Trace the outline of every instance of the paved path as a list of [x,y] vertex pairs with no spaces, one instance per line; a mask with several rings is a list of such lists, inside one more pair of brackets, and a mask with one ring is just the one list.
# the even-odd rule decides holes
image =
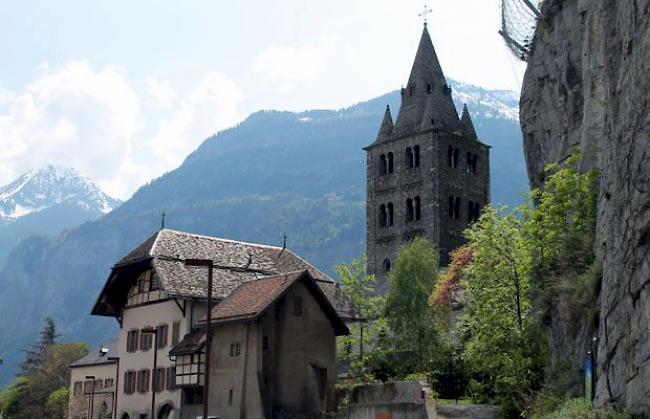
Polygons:
[[495,406],[483,405],[461,404],[436,404],[437,417],[440,419],[497,419],[497,409]]

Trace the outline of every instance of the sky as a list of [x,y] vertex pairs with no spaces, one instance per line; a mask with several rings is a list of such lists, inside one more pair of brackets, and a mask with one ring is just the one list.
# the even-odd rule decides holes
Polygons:
[[[0,1],[0,185],[6,184],[24,172],[51,164],[72,167],[95,180],[109,195],[126,200],[140,186],[173,169],[206,138],[245,119],[250,113],[263,109],[292,110],[343,108],[399,88],[406,83],[422,29],[423,0],[260,0],[238,1],[214,0],[23,0]],[[429,0],[428,27],[445,73],[450,78],[488,88],[519,90],[524,66],[510,55],[499,35],[499,0]]]

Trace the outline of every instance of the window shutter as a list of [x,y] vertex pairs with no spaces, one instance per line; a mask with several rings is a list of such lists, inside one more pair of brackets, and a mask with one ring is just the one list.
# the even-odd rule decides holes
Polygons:
[[180,322],[174,322],[172,326],[172,345],[175,345],[179,343],[180,339]]

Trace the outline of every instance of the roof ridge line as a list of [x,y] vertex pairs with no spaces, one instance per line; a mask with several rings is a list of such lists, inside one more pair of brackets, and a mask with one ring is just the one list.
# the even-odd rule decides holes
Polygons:
[[175,233],[185,234],[189,236],[197,237],[202,238],[224,242],[241,244],[255,247],[275,249],[281,249],[281,246],[275,246],[267,244],[255,243],[223,238],[205,235],[205,234],[194,233],[166,228],[160,231],[167,231]]
[[153,244],[152,245],[149,250],[149,256],[153,258],[155,253],[155,249],[158,243],[161,233],[164,229],[160,229],[156,234],[156,237]]
[[[303,269],[304,270],[308,270],[311,268],[320,274],[325,278],[331,282],[338,283],[338,282],[329,277],[330,276],[326,274],[319,269],[314,265],[301,257],[291,250],[287,248],[287,249],[284,250],[289,252],[295,257],[307,265],[307,268]],[[295,271],[293,272],[297,272],[299,271]]]

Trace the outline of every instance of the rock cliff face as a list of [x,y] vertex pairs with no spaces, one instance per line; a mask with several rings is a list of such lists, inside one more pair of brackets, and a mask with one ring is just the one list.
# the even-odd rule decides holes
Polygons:
[[[563,160],[574,146],[579,146],[585,157],[584,168],[598,167],[601,173],[596,248],[604,263],[599,305],[596,401],[598,405],[610,404],[637,413],[650,413],[650,90],[650,0],[547,0],[542,7],[544,18],[538,25],[521,96],[521,116],[529,178],[532,185],[537,186],[543,181],[539,173],[546,164]],[[569,343],[565,342],[553,350],[574,353],[587,346],[589,337],[584,335]]]

